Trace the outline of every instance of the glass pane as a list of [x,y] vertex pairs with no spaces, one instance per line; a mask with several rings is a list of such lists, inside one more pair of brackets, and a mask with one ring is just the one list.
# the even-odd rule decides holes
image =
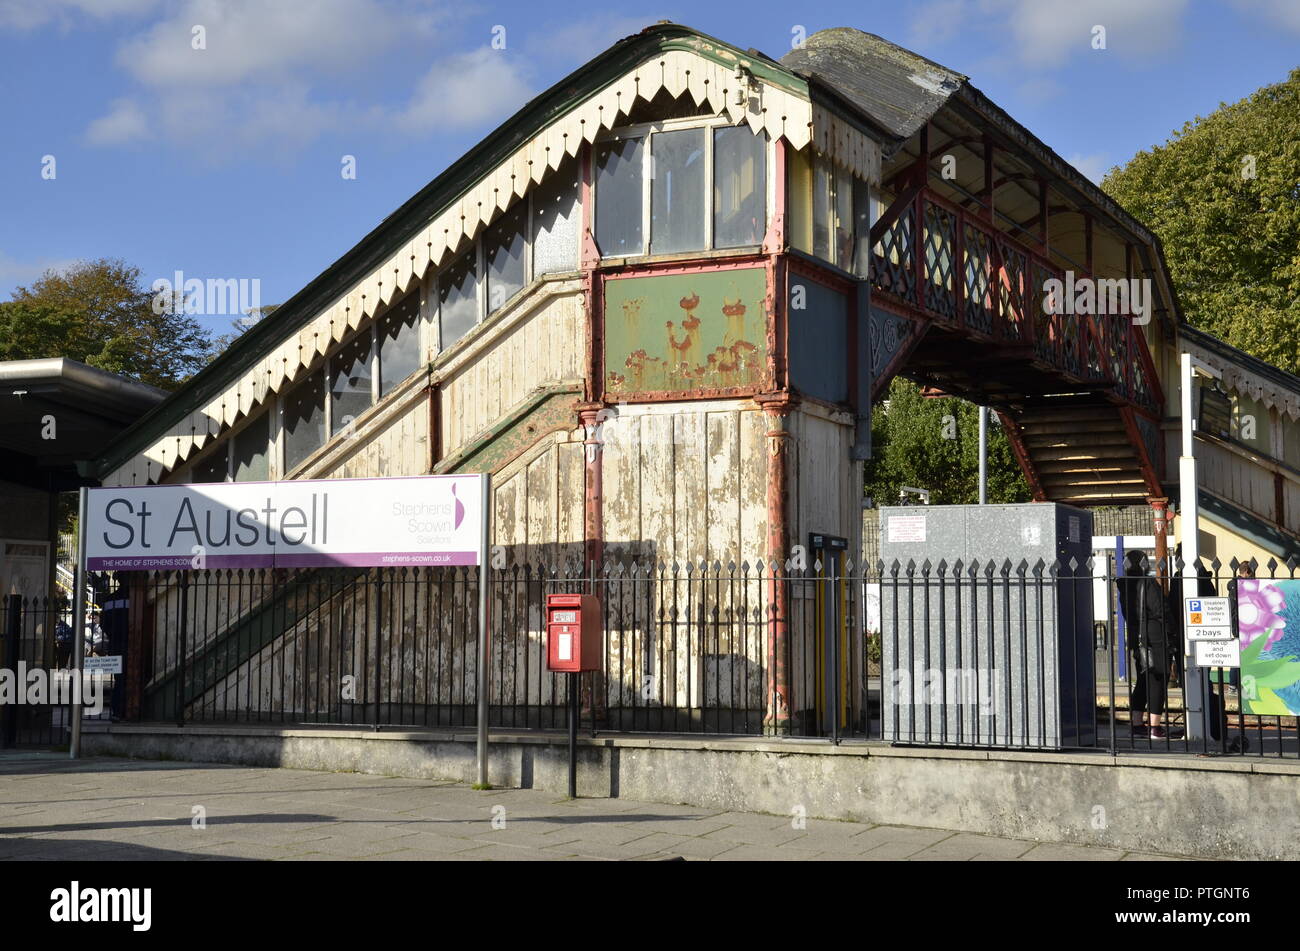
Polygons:
[[812,211],[811,206],[813,186],[811,147],[798,152],[787,151],[787,189],[788,235],[791,246],[808,253],[812,253]]
[[488,232],[485,239],[485,257],[487,274],[488,314],[495,312],[524,287],[526,280],[526,202],[520,201],[507,211],[503,219]]
[[254,420],[234,437],[234,481],[240,482],[253,481],[265,481],[269,479],[269,414],[263,414],[260,418]]
[[643,253],[642,219],[643,213],[643,144],[641,139],[624,139],[619,141],[602,143],[597,148],[596,187],[596,240],[603,255],[618,256]]
[[562,163],[560,169],[543,180],[533,196],[533,264],[534,276],[576,270],[578,266],[578,248],[580,221],[580,176],[577,159],[570,159]]
[[331,430],[336,434],[345,428],[372,404],[371,334],[368,328],[354,336],[331,361]]
[[283,432],[286,475],[316,450],[326,442],[324,398],[324,369],[318,369],[290,391],[280,401]]
[[830,188],[830,179],[829,168],[825,161],[817,157],[814,162],[812,201],[813,205],[813,255],[827,261],[831,261],[831,228],[829,220]]
[[853,198],[855,251],[853,265],[851,269],[857,276],[864,279],[869,277],[870,255],[869,236],[871,227],[874,222],[872,211],[873,199],[870,188],[865,181],[855,178],[853,182],[854,190]]
[[210,483],[226,481],[228,466],[228,445],[224,442],[202,461],[193,467],[190,479],[190,483]]
[[752,133],[747,126],[721,128],[714,131],[714,245],[717,249],[761,244],[765,230],[766,164],[766,135]]
[[835,257],[833,262],[847,271],[851,266],[853,243],[853,189],[852,176],[837,168],[834,175],[835,183]]
[[381,385],[381,396],[387,394],[397,385],[419,369],[422,364],[419,336],[419,292],[408,295],[387,312],[379,324],[379,342]]
[[477,277],[475,254],[473,248],[452,263],[441,276],[438,283],[441,336],[441,350],[447,350],[478,324]]
[[705,129],[688,129],[679,131],[655,133],[651,145],[653,159],[651,245],[652,253],[666,253],[704,249],[705,219],[704,218],[706,175],[704,157]]

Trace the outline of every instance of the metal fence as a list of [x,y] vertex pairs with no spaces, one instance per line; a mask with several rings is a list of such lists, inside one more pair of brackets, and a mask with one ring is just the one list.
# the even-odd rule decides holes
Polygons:
[[[544,606],[550,592],[591,592],[601,600],[604,668],[579,679],[582,727],[591,730],[873,739],[914,745],[1300,756],[1295,712],[1300,706],[1300,583],[1295,564],[1254,566],[1255,578],[1239,576],[1239,565],[1207,564],[1199,590],[1239,597],[1242,670],[1196,669],[1189,683],[1181,650],[1181,580],[1172,594],[1151,595],[1169,620],[1160,651],[1121,611],[1122,569],[1101,559],[1081,565],[937,562],[859,566],[836,562],[774,567],[763,562],[506,567],[492,573],[489,723],[497,729],[562,729],[571,679],[546,670]],[[123,610],[105,649],[127,654],[112,711],[129,719],[182,722],[467,727],[476,723],[478,571],[459,567],[127,573],[95,578],[104,603]],[[20,652],[53,664],[52,615],[24,611]],[[1189,709],[1203,708],[1205,730],[1188,739]]]
[[[115,699],[120,710],[122,682],[112,674],[86,673],[80,678],[81,692],[76,692],[77,677],[72,669],[73,633],[73,608],[66,598],[30,598],[13,593],[0,600],[3,610],[3,633],[0,637],[0,747],[30,746],[53,747],[67,744],[72,713],[71,704],[79,696],[86,702],[85,717],[93,719],[113,718]],[[89,646],[97,653],[103,653],[107,647],[101,632],[97,637],[98,611],[88,614]]]

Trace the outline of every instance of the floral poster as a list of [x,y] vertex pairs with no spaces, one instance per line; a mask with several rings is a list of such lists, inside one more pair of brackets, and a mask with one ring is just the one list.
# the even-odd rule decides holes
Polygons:
[[1245,712],[1255,714],[1300,714],[1300,664],[1296,661],[1300,652],[1300,580],[1264,580],[1242,579],[1237,582],[1238,616],[1241,655],[1242,699]]

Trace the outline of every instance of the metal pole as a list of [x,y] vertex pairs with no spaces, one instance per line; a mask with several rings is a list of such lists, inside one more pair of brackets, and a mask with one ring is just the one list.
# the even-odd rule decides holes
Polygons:
[[371,653],[371,661],[373,665],[372,687],[373,691],[373,710],[372,729],[377,732],[380,728],[380,700],[382,680],[382,656],[381,652],[383,576],[382,567],[377,570],[377,584],[368,587],[374,594],[374,607],[373,643]]
[[78,542],[76,564],[74,571],[74,603],[72,664],[73,670],[70,710],[71,722],[70,759],[78,759],[80,752],[82,716],[82,673],[85,653],[86,573],[86,551],[88,496],[88,489],[84,486],[79,489],[78,514]]
[[177,664],[176,725],[183,728],[185,721],[185,692],[186,688],[185,667],[188,652],[189,572],[186,568],[179,571],[180,608],[178,622],[178,643]]
[[982,505],[987,504],[987,449],[988,427],[988,407],[980,406],[978,410],[979,428],[979,445],[978,449],[979,461],[978,491],[979,495],[978,502]]
[[[1183,562],[1182,598],[1178,603],[1180,622],[1184,614],[1183,599],[1198,597],[1199,517],[1197,493],[1197,475],[1193,436],[1193,374],[1191,353],[1183,352],[1180,357],[1181,369],[1180,383],[1182,438],[1182,453],[1179,460],[1180,488],[1179,536]],[[1186,740],[1200,739],[1204,734],[1204,687],[1200,668],[1195,665],[1194,654],[1189,652],[1181,622],[1178,636],[1184,637],[1183,652],[1185,660],[1184,701],[1187,717]]]
[[489,557],[491,518],[491,476],[485,473],[480,476],[481,494],[481,519],[479,557],[478,663],[477,676],[478,691],[477,706],[477,784],[481,789],[488,786],[488,744],[490,641],[489,635],[490,613],[489,585],[491,570]]
[[581,673],[570,673],[568,687],[569,699],[568,712],[569,758],[568,789],[569,798],[577,799],[576,770],[576,744],[578,721],[580,714],[578,697],[579,697]]

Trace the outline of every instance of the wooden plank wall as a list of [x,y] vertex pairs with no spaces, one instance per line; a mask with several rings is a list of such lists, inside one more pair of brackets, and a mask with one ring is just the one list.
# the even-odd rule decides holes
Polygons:
[[863,494],[862,462],[852,462],[850,455],[854,434],[852,418],[849,413],[829,411],[815,404],[806,403],[792,415],[792,445],[790,481],[791,527],[790,543],[807,546],[809,533],[819,532],[848,538],[851,559],[857,564],[861,548],[861,501]]
[[469,350],[435,372],[441,374],[441,458],[453,453],[519,405],[532,391],[549,382],[583,379],[586,355],[585,320],[580,284],[572,282],[540,284],[532,301],[521,301],[521,313],[505,316],[512,325],[488,345]]
[[406,411],[358,431],[355,441],[357,445],[353,453],[335,465],[325,474],[312,474],[311,478],[359,478],[412,476],[425,474],[428,470],[429,411],[427,397],[413,401]]
[[723,563],[766,558],[766,422],[762,412],[746,401],[707,402],[619,406],[619,415],[603,424],[604,537],[606,554],[613,559]]
[[1207,440],[1196,440],[1198,480],[1205,489],[1230,501],[1271,522],[1275,517],[1276,503],[1273,473],[1224,447]]
[[505,546],[506,565],[561,565],[566,559],[581,563],[583,558],[585,478],[582,437],[575,420],[575,431],[544,436],[538,446],[513,461],[494,477],[493,544]]

